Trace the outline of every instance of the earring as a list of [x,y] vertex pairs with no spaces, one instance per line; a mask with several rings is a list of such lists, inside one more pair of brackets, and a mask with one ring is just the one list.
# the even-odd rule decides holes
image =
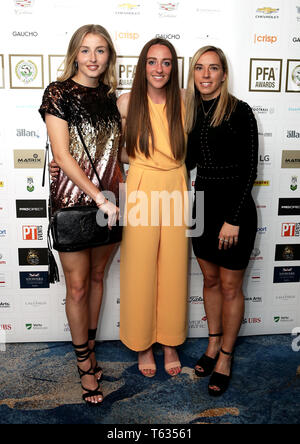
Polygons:
[[74,61],[75,69],[78,70],[78,62],[76,61]]

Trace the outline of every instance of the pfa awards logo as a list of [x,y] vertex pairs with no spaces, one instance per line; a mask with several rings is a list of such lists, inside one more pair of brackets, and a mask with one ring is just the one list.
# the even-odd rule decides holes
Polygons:
[[62,75],[64,68],[65,56],[63,55],[50,55],[48,56],[49,68],[49,76],[50,82],[56,81],[58,77]]
[[119,90],[127,90],[131,89],[133,82],[136,70],[137,60],[138,62],[138,57],[134,56],[118,56],[117,59],[116,67],[118,83],[117,88]]
[[291,59],[287,61],[287,69],[286,88],[286,92],[300,92],[300,60]]
[[44,80],[43,59],[43,55],[9,55],[10,73],[10,89],[44,89]]
[[250,61],[249,89],[249,91],[254,92],[281,92],[282,67],[282,59],[261,59],[251,58]]

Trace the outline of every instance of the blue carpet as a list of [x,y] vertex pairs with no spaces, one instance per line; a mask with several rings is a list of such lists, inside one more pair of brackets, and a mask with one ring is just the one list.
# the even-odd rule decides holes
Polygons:
[[163,355],[160,347],[155,347],[155,353],[158,370],[156,376],[150,380],[139,373],[136,363],[136,354],[127,349],[119,341],[108,341],[97,344],[97,357],[104,369],[104,378],[101,386],[105,397],[103,404],[98,407],[87,407],[81,400],[81,391],[72,348],[69,343],[8,344],[6,352],[0,352],[0,388],[1,392],[0,409],[0,424],[204,424],[300,424],[300,352],[294,352],[291,347],[292,339],[290,335],[239,337],[236,347],[232,381],[230,387],[223,397],[215,399],[210,397],[207,390],[208,378],[200,379],[194,376],[193,367],[196,361],[206,348],[207,339],[190,339],[178,349],[183,368],[181,375],[174,378],[168,377],[163,368]]

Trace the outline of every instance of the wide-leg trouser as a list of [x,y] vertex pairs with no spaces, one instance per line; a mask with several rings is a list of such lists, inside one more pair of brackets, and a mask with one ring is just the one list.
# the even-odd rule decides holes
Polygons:
[[[145,350],[156,342],[170,346],[176,346],[181,344],[185,341],[187,332],[187,279],[188,257],[188,241],[184,216],[184,193],[187,189],[186,172],[185,166],[172,170],[165,171],[145,169],[131,165],[127,180],[127,224],[124,228],[121,247],[120,282],[120,338],[123,343],[132,350],[139,351]],[[164,192],[165,198],[159,199],[159,205],[153,205],[156,201],[152,194]],[[170,206],[168,208],[168,196],[174,196],[169,200]],[[146,226],[136,225],[139,221]],[[178,198],[181,195],[181,206]],[[170,222],[166,219],[170,216]]]

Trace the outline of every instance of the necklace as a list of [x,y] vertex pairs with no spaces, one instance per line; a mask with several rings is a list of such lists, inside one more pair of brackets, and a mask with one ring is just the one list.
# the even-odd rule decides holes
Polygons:
[[213,101],[209,109],[207,110],[209,111],[205,111],[203,103],[203,100],[201,100],[201,103],[204,116],[206,118],[213,107],[216,101],[216,99],[219,97],[216,97]]

